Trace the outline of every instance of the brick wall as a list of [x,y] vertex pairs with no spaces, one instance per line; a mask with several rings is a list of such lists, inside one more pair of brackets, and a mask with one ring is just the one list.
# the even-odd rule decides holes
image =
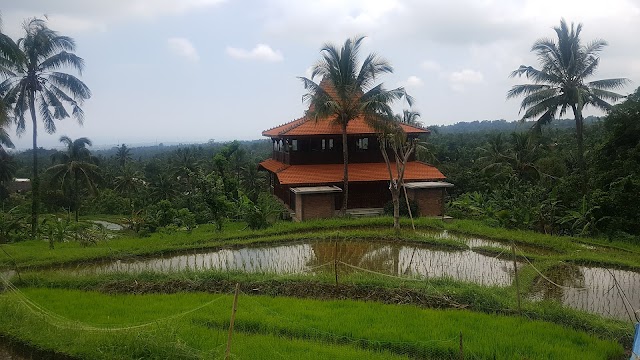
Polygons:
[[297,220],[301,221],[320,218],[329,218],[334,216],[335,202],[335,193],[329,193],[327,194],[296,194],[296,216]]
[[411,200],[417,202],[421,216],[443,216],[444,205],[442,200],[444,189],[439,189],[407,189],[407,194]]

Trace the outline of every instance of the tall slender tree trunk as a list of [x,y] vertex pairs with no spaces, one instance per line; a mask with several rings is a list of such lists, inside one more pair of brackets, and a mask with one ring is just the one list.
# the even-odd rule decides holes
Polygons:
[[74,198],[75,206],[75,222],[78,223],[79,221],[79,209],[80,205],[79,196],[78,172],[76,169],[74,172],[74,184],[75,200]]
[[340,212],[341,216],[345,216],[346,214],[348,202],[348,156],[347,131],[347,123],[343,119],[342,124],[342,135],[343,157],[343,200],[341,210]]
[[583,139],[584,125],[583,120],[582,109],[578,106],[572,104],[572,107],[574,114],[576,126],[577,146],[578,158],[578,164],[581,182],[581,188],[583,196],[587,194],[587,185],[586,166],[584,156],[584,148]]
[[33,168],[32,191],[32,202],[31,231],[32,239],[37,239],[38,225],[39,203],[39,183],[38,168],[37,145],[37,122],[35,108],[35,93],[31,92],[29,100],[30,112],[32,120],[33,132]]

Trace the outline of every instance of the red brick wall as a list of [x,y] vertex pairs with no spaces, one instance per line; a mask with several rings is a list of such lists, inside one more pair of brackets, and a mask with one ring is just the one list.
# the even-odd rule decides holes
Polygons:
[[415,201],[418,205],[420,213],[420,216],[442,216],[444,211],[443,196],[444,189],[407,189],[407,193],[410,199]]
[[296,194],[296,218],[300,221],[321,218],[329,218],[334,216],[335,202],[335,193],[329,193],[327,194],[303,194],[305,195]]

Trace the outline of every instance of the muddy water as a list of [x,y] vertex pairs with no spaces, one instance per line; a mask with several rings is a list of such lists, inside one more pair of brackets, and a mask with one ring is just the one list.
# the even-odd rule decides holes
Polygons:
[[470,250],[458,251],[450,251],[412,244],[361,240],[339,241],[318,240],[281,245],[236,249],[226,249],[210,252],[185,254],[161,258],[138,259],[131,261],[119,261],[102,264],[96,264],[75,270],[81,273],[106,273],[121,272],[136,273],[144,271],[169,272],[189,269],[195,271],[213,269],[228,271],[239,271],[257,273],[270,273],[281,274],[333,272],[334,259],[338,260],[341,272],[370,271],[399,276],[425,278],[441,278],[445,277],[490,286],[507,286],[511,284],[513,266],[511,262],[479,254]]
[[635,321],[634,311],[640,309],[640,273],[628,271],[586,267],[569,264],[565,264],[553,268],[544,274],[551,280],[564,287],[559,287],[540,277],[536,281],[533,288],[533,300],[551,300],[560,301],[565,305],[576,309],[626,321]]

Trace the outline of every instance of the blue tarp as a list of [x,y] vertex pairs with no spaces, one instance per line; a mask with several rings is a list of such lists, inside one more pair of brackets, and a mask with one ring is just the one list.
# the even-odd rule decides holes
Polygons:
[[640,323],[635,324],[635,331],[634,342],[632,348],[632,352],[630,360],[640,360]]

